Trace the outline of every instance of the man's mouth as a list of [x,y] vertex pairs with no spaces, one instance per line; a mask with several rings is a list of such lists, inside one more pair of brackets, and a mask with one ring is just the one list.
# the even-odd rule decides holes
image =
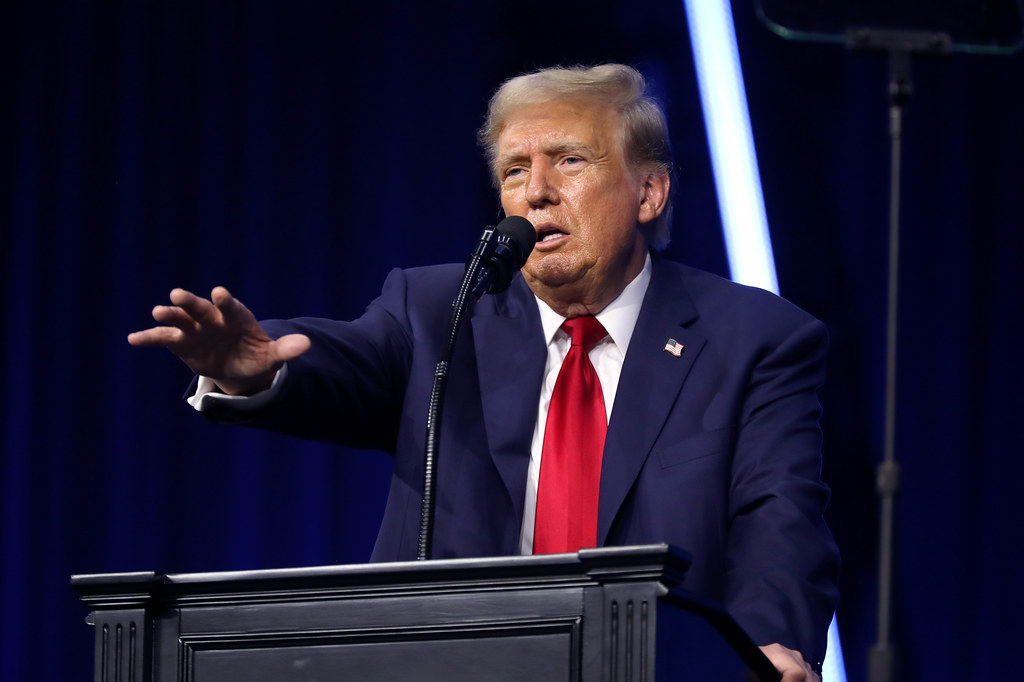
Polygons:
[[568,235],[568,233],[557,227],[544,227],[538,231],[538,236],[537,243],[540,244],[557,240]]

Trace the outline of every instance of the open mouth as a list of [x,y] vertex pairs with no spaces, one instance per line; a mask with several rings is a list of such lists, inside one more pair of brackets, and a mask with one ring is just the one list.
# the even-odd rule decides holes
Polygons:
[[557,240],[568,235],[566,232],[557,227],[545,227],[538,231],[538,236],[537,243],[540,244]]

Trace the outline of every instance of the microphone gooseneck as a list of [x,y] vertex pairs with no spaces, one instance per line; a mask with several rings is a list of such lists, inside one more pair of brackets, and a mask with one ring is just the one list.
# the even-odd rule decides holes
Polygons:
[[508,288],[516,272],[524,265],[536,242],[536,231],[528,220],[519,216],[509,216],[494,227],[485,228],[476,248],[467,261],[466,270],[458,293],[452,303],[452,310],[441,358],[436,365],[427,418],[424,465],[424,485],[421,510],[421,520],[417,560],[431,559],[441,418],[449,366],[459,328],[467,310],[485,293],[500,293]]

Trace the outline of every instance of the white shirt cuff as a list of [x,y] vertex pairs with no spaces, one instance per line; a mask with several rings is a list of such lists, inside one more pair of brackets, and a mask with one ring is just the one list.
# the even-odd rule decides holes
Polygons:
[[261,408],[270,402],[279,393],[287,372],[287,364],[284,364],[276,374],[270,387],[250,396],[234,396],[221,393],[213,380],[200,375],[195,393],[187,398],[187,402],[198,411],[203,412],[211,403],[230,401],[232,409],[245,410],[253,410]]

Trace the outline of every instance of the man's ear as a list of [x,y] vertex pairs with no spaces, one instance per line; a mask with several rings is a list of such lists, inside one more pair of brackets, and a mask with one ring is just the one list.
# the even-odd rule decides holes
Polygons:
[[665,209],[669,195],[671,181],[668,172],[660,168],[656,168],[648,171],[645,176],[641,188],[638,222],[642,224],[655,220]]

